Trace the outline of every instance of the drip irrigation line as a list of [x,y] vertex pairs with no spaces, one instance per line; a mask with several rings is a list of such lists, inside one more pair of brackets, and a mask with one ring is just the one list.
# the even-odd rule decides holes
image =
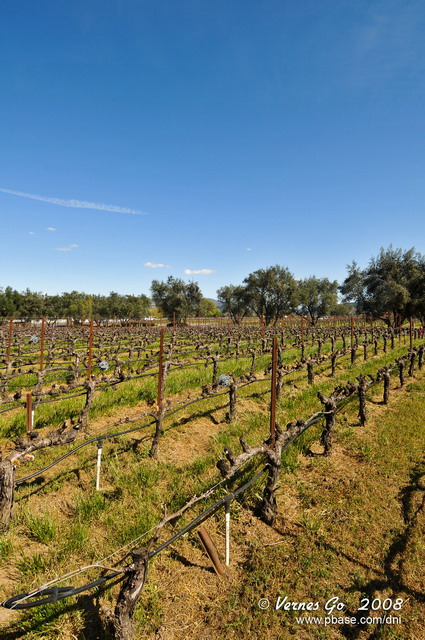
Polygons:
[[[11,609],[26,609],[54,602],[80,593],[100,585],[126,572],[126,568],[117,570],[105,576],[77,588],[69,587],[50,587],[49,585],[58,584],[69,577],[74,577],[92,568],[101,567],[101,563],[127,548],[157,528],[159,524],[150,529],[97,563],[78,569],[50,582],[36,590],[31,592],[19,594],[8,599],[1,603],[3,607]],[[149,560],[185,534],[189,532],[208,518],[229,500],[234,499],[249,488],[269,469],[266,465],[261,471],[235,491],[221,498],[196,517],[180,531],[148,554]],[[205,498],[209,497],[210,493],[218,486],[231,478],[224,478],[205,493]],[[27,602],[22,602],[37,596],[42,596],[41,598]]]
[[[143,425],[112,434],[100,435],[94,437],[86,441],[50,464],[42,469],[30,475],[16,481],[16,485],[18,485],[33,478],[51,468],[81,448],[95,442],[97,442],[127,434],[136,431],[143,429],[156,423],[156,419]],[[165,414],[164,415],[164,419],[191,405],[206,399],[216,397],[227,394],[227,390],[215,394],[211,394],[193,400]],[[270,380],[270,378],[261,378],[263,379],[249,381],[239,386],[238,388],[242,388],[256,382],[260,382]],[[399,365],[396,363],[391,367],[391,371]],[[372,386],[373,382],[369,387]]]
[[[54,466],[80,449],[92,443],[114,438],[144,429],[156,423],[156,418],[148,423],[119,432],[103,435],[99,435],[92,438],[79,445],[42,469],[31,474],[25,477],[15,481],[16,486],[25,482],[43,473]],[[176,408],[169,412],[163,414],[163,418],[165,419],[186,408],[198,402],[227,394],[227,390],[224,391],[196,398]],[[258,382],[270,381],[272,378],[263,378],[250,381],[240,385],[236,388],[240,389],[253,383]],[[398,362],[392,366],[392,370],[398,366]]]
[[[146,377],[156,376],[158,372],[154,372],[150,373],[146,373],[135,376],[126,377],[122,380],[117,380],[95,388],[95,392],[103,390],[121,383],[129,382]],[[82,391],[81,393],[53,398],[46,400],[36,400],[37,406],[62,401],[69,400],[87,395],[87,391]],[[192,363],[172,368],[172,364],[169,369],[169,372],[175,372],[181,369],[192,366],[196,366],[203,363],[203,358]],[[10,407],[1,411],[0,414],[22,407],[23,408],[27,407],[25,402],[14,407]],[[226,357],[221,357],[220,360],[223,361],[234,359],[234,356],[230,356]],[[49,395],[49,391],[42,394],[42,397]],[[18,385],[24,388],[29,385]],[[80,383],[77,387],[82,386]],[[208,355],[208,359],[212,358]]]
[[200,524],[226,503],[226,501],[231,500],[235,498],[246,490],[263,475],[268,471],[268,466],[266,466],[261,470],[255,476],[235,491],[221,498],[201,513],[180,531],[148,554],[149,559],[150,559],[159,553],[164,549]]
[[77,451],[82,448],[100,440],[104,440],[126,434],[134,431],[141,430],[155,424],[156,420],[150,422],[140,426],[117,433],[105,435],[96,436],[82,443],[51,463],[45,467],[23,478],[17,479],[14,484],[17,486],[45,472]]

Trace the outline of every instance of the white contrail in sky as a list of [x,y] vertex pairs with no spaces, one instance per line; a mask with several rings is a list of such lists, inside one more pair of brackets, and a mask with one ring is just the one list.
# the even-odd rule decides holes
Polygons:
[[78,200],[72,199],[68,200],[64,199],[48,197],[40,195],[32,194],[0,188],[0,192],[21,197],[53,204],[66,207],[86,209],[92,209],[111,212],[122,213],[137,215],[147,215],[140,211],[129,208],[106,204]]

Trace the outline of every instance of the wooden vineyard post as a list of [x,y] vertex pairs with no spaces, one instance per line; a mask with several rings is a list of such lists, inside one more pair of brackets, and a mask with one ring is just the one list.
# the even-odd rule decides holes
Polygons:
[[213,542],[205,528],[201,526],[198,531],[198,534],[205,550],[211,561],[215,571],[219,577],[225,573],[225,568],[222,563],[219,556],[218,552]]
[[40,371],[44,370],[43,369],[44,363],[44,349],[45,329],[45,318],[43,315],[42,319],[41,330],[40,352]]
[[26,431],[29,435],[33,428],[33,421],[34,415],[32,399],[32,393],[27,393],[26,396]]
[[354,344],[354,318],[355,317],[351,316],[351,348],[353,348]]
[[272,359],[272,369],[271,392],[270,419],[270,446],[274,448],[275,440],[276,416],[276,402],[277,380],[277,338],[275,337],[273,338]]
[[91,377],[92,365],[92,359],[93,337],[93,319],[91,319],[90,322],[90,329],[89,342],[88,357],[87,374],[87,378],[89,381]]
[[260,319],[261,327],[261,334],[263,340],[264,338],[264,334],[265,330],[264,323],[264,314],[262,314]]
[[410,350],[414,349],[413,348],[413,319],[414,318],[410,317],[409,324],[410,346]]

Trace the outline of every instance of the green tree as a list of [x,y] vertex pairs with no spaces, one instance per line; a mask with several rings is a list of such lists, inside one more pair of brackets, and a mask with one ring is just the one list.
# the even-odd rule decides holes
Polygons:
[[330,281],[326,278],[318,278],[313,276],[302,280],[298,282],[298,299],[300,303],[300,309],[303,314],[308,314],[312,325],[315,325],[320,317],[329,315],[336,306],[338,301],[338,285],[337,281]]
[[45,300],[42,294],[38,293],[32,292],[27,288],[25,292],[21,295],[20,299],[19,308],[19,315],[26,320],[34,319],[38,319],[44,315]]
[[177,279],[170,275],[166,282],[162,282],[154,280],[151,285],[152,300],[162,313],[172,321],[175,313],[176,322],[183,323],[187,318],[198,314],[202,298],[202,294],[198,284],[194,282],[186,283],[181,279]]
[[22,297],[20,293],[9,286],[7,286],[4,291],[0,289],[0,316],[5,317],[13,316],[18,317],[19,315],[20,302]]
[[69,293],[65,291],[62,295],[64,302],[64,310],[66,314],[66,317],[72,317],[73,321],[80,321],[83,319],[92,317],[93,313],[93,300],[91,296],[82,292],[74,291]]
[[200,302],[199,309],[199,313],[201,317],[217,317],[222,315],[220,310],[213,301],[207,298],[202,298]]
[[46,296],[44,300],[44,315],[50,319],[57,318],[63,318],[69,315],[65,306],[63,296],[59,295],[52,295],[50,296]]
[[422,324],[425,325],[425,257],[422,256],[418,261],[418,272],[411,285],[412,309],[412,315],[420,319]]
[[294,277],[287,268],[276,265],[265,269],[260,269],[248,275],[244,280],[246,284],[246,290],[250,300],[250,306],[254,312],[259,318],[264,314],[265,323],[268,325],[272,323],[276,324],[283,314],[289,313],[293,310],[296,303],[296,295],[297,285]]
[[371,259],[368,266],[362,272],[357,266],[349,268],[349,273],[340,290],[344,295],[344,302],[355,302],[358,312],[365,312],[374,317],[379,317],[387,313],[391,313],[395,323],[398,317],[403,321],[410,316],[420,312],[421,306],[420,296],[421,286],[421,280],[424,276],[424,257],[412,248],[406,251],[399,249],[393,249],[391,245],[387,250],[381,249],[379,255]]
[[237,324],[240,324],[243,318],[251,314],[251,309],[250,305],[251,301],[251,297],[246,287],[240,285],[236,286],[232,285],[226,285],[217,290],[217,296],[222,308],[223,313],[229,314],[233,322]]
[[358,314],[364,313],[367,306],[365,284],[365,272],[363,272],[354,260],[350,265],[347,266],[348,274],[341,286],[339,287],[340,291],[343,296],[343,302],[355,304],[356,310]]

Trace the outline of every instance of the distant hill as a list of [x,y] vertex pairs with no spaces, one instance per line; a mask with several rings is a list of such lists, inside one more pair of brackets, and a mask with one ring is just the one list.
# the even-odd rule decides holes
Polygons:
[[206,298],[209,300],[213,302],[217,307],[221,312],[223,310],[223,306],[218,300],[210,298]]

